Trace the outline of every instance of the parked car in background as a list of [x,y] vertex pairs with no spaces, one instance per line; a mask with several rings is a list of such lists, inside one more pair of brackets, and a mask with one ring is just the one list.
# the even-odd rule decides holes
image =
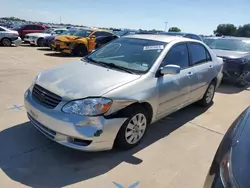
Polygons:
[[160,32],[157,34],[166,35],[175,36],[179,36],[188,38],[196,40],[203,41],[201,37],[198,35],[190,33],[176,32]]
[[44,47],[45,39],[46,36],[56,36],[62,33],[63,32],[67,31],[67,29],[65,28],[60,28],[56,29],[50,28],[45,30],[41,33],[34,33],[26,34],[23,40],[26,42],[30,43],[30,45],[35,46]]
[[213,161],[204,184],[204,188],[250,188],[250,182],[249,180],[250,176],[250,142],[249,138],[250,132],[250,106],[243,112],[242,112],[232,124],[223,138],[214,157]]
[[144,136],[149,124],[154,122],[192,103],[197,102],[205,107],[212,104],[216,88],[221,82],[223,61],[215,55],[213,51],[199,41],[186,38],[158,35],[129,35],[117,39],[98,49],[78,61],[59,66],[42,72],[35,78],[30,87],[25,93],[25,106],[30,120],[36,128],[49,138],[65,146],[84,151],[96,151],[112,149],[114,145],[123,149],[129,149],[138,145]]
[[11,30],[4,27],[0,26],[0,45],[5,46],[11,46],[12,44],[16,44],[14,45],[19,46],[22,42],[21,38],[19,36],[18,32],[16,31]]
[[56,35],[54,35],[46,36],[44,39],[44,46],[46,47],[50,47],[52,50],[53,48],[52,44],[54,43],[56,36],[69,36],[74,34],[77,30],[78,29],[69,29],[65,31],[60,34]]
[[203,37],[203,42],[209,46],[216,40],[222,38],[220,37],[212,36],[214,37]]
[[111,41],[120,37],[129,35],[138,34],[138,31],[134,30],[121,30],[117,32],[116,32],[112,35],[108,36],[104,36],[98,37],[96,39],[96,48],[102,47],[104,45]]
[[112,36],[113,34],[105,30],[85,29],[81,29],[76,32],[75,32],[73,36],[60,36],[56,37],[55,43],[55,47],[56,51],[63,52],[61,53],[67,54],[71,54],[79,56],[83,56],[86,55],[90,52],[96,48],[96,38],[104,36]]
[[46,29],[48,29],[48,27],[44,25],[34,24],[26,24],[22,25],[18,25],[15,27],[10,29],[18,31],[19,34],[22,40],[23,40],[26,34],[33,33],[41,33]]
[[250,38],[232,37],[225,37],[217,39],[211,44],[210,43],[210,48],[218,55],[216,56],[223,58],[224,62],[223,76],[223,80],[228,81],[235,84],[240,87],[244,87],[249,84],[248,83],[245,79],[245,75],[250,71]]

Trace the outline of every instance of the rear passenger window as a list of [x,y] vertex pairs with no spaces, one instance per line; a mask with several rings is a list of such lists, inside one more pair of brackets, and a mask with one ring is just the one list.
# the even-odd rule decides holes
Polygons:
[[34,26],[34,30],[43,30],[45,29],[41,26]]
[[211,61],[211,57],[209,53],[201,44],[195,43],[189,43],[188,45],[189,51],[191,58],[191,66],[192,66],[203,63],[210,61]]
[[169,51],[164,59],[162,64],[161,67],[171,64],[175,65],[179,65],[182,69],[187,68],[189,66],[189,62],[187,46],[186,44],[179,44],[177,45],[172,47]]
[[33,25],[28,25],[24,27],[24,30],[33,30],[34,29]]

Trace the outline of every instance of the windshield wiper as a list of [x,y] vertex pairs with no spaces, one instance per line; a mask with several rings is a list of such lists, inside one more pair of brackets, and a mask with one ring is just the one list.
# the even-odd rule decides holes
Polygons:
[[102,65],[103,67],[107,68],[110,67],[106,65],[108,64],[100,61],[94,60],[94,59],[90,57],[85,57],[87,58],[83,58],[86,60],[90,62],[91,62]]
[[135,73],[131,70],[127,68],[120,66],[117,65],[113,63],[105,63],[106,65],[112,68],[117,68],[115,69],[124,70],[122,71],[127,72],[131,74],[133,74]]
[[113,63],[107,63],[100,61],[94,60],[93,58],[89,57],[85,58],[86,60],[94,63],[99,64],[106,68],[115,68],[121,70],[125,72],[127,72],[131,74],[135,74],[135,72],[127,68],[120,66],[117,65]]

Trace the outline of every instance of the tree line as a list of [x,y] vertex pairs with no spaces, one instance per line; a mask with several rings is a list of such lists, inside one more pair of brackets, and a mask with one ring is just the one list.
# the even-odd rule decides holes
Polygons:
[[245,37],[250,37],[250,24],[246,24],[242,26],[238,26],[238,27],[233,24],[222,24],[218,25],[216,30],[214,30],[214,34],[217,36],[222,36],[222,35],[226,36],[230,36]]

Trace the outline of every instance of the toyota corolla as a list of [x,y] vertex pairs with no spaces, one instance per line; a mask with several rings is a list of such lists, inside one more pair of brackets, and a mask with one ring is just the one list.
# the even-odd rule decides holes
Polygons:
[[41,72],[34,80],[29,88],[25,93],[25,106],[29,119],[37,129],[49,138],[63,145],[76,149],[86,151],[96,151],[112,149],[114,145],[123,149],[134,148],[144,137],[148,127],[152,123],[192,103],[197,102],[205,107],[212,103],[216,87],[220,84],[222,76],[222,69],[223,61],[219,58],[203,43],[199,41],[181,37],[158,35],[129,35],[115,40],[100,48],[76,62],[70,63]]

